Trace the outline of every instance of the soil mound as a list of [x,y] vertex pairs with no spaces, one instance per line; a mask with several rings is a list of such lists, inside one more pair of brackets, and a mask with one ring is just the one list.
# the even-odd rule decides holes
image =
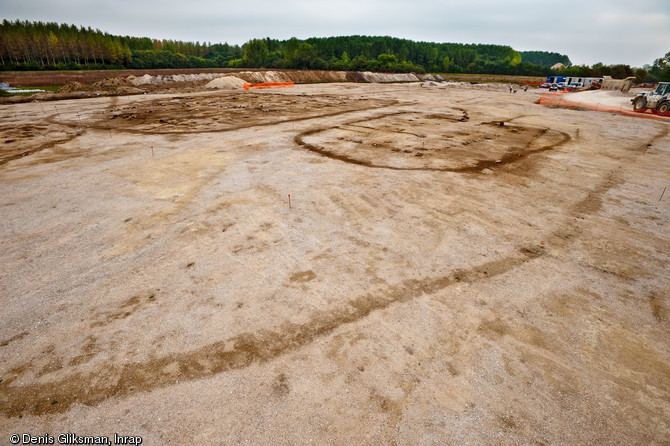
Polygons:
[[135,86],[148,85],[162,85],[175,83],[196,82],[206,80],[211,80],[221,76],[221,73],[199,73],[197,74],[182,74],[160,75],[153,76],[149,74],[145,74],[139,77],[131,75],[126,78],[129,83]]
[[243,89],[244,87],[245,81],[235,76],[223,76],[214,79],[205,85],[205,88],[212,88],[225,89]]
[[126,78],[120,77],[114,77],[112,78],[107,78],[97,82],[91,84],[92,89],[96,90],[100,90],[119,89],[117,87],[128,86],[129,84]]
[[155,77],[148,74],[144,74],[143,76],[137,77],[132,75],[127,77],[127,80],[132,84],[136,86],[142,85],[151,84],[154,78]]
[[141,93],[143,91],[132,85],[126,77],[114,77],[110,78],[107,78],[92,84],[87,90],[89,90],[111,94],[119,94],[121,95]]
[[79,82],[75,81],[70,81],[58,90],[59,93],[69,93],[79,91],[83,91],[87,89],[87,87],[83,84]]
[[240,72],[235,74],[235,76],[249,83],[281,82],[289,82],[294,81],[290,77],[289,73],[272,71],[246,71],[244,72]]
[[509,84],[497,83],[486,83],[470,82],[448,81],[444,81],[439,84],[440,87],[456,87],[462,89],[472,89],[492,91],[509,91]]
[[249,83],[281,82],[308,83],[335,82],[347,82],[347,72],[341,71],[328,71],[306,70],[304,71],[246,71],[235,73],[235,76]]
[[382,73],[364,72],[360,74],[367,82],[374,83],[406,82],[417,82],[421,80],[413,73]]
[[329,82],[347,82],[347,72],[343,71],[295,71],[293,72],[284,72],[283,75],[288,77],[290,81],[297,83],[306,83]]

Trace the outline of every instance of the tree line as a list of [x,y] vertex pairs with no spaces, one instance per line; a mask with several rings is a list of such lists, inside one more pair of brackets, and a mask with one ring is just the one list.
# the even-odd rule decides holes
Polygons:
[[498,45],[420,42],[385,36],[352,36],[280,40],[268,38],[251,40],[242,45],[217,44],[153,39],[145,37],[117,36],[98,30],[66,24],[3,20],[0,26],[0,62],[2,70],[49,70],[191,68],[276,68],[342,70],[350,71],[464,73],[544,76],[559,73],[549,68],[559,61],[568,67],[562,73],[590,76],[612,75],[616,77],[637,76],[640,81],[668,80],[668,55],[659,59],[650,67],[634,69],[626,65],[606,66],[599,64],[592,66],[573,66],[567,56],[556,53],[540,51],[519,52],[508,46]]
[[573,65],[561,70],[555,70],[553,74],[583,77],[597,77],[610,76],[616,79],[622,79],[628,77],[636,77],[636,82],[655,83],[663,81],[670,81],[670,51],[662,57],[657,59],[650,65],[640,68],[632,68],[628,65],[623,64],[609,65],[605,65],[601,63],[597,63],[591,66],[583,65]]

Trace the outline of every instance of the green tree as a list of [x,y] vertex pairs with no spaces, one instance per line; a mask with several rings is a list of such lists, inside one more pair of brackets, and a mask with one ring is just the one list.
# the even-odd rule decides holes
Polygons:
[[55,34],[51,31],[50,31],[47,38],[48,43],[48,47],[47,58],[50,54],[52,60],[52,64],[55,64],[55,56],[57,53],[59,49],[59,41]]
[[298,38],[293,37],[284,43],[284,59],[288,67],[293,67],[294,63],[295,54],[299,45]]
[[611,77],[618,79],[623,79],[627,77],[631,77],[635,74],[629,65],[618,64],[611,66]]
[[447,56],[445,56],[442,61],[442,71],[445,73],[449,73],[450,65],[450,58]]
[[635,70],[636,83],[637,82],[646,82],[646,80],[649,74],[646,70],[642,68],[639,68]]
[[648,67],[648,72],[647,81],[654,82],[666,81],[670,81],[670,51],[662,57],[655,60],[652,65]]
[[572,64],[568,56],[554,52],[538,51],[520,51],[521,61],[540,66],[551,67],[557,63],[561,63],[567,67],[571,66]]
[[301,42],[298,46],[295,52],[294,59],[294,64],[296,68],[313,68],[314,63],[317,59],[318,55],[316,48],[312,45],[306,42]]
[[269,53],[267,45],[265,40],[255,39],[248,42],[244,45],[244,54],[243,58],[244,62],[247,67],[263,67]]

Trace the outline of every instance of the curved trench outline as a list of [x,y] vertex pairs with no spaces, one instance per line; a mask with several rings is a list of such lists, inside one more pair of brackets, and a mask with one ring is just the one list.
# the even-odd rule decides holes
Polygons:
[[[307,324],[283,323],[277,331],[263,330],[256,333],[243,333],[223,341],[218,341],[195,350],[151,358],[143,363],[131,363],[102,370],[115,372],[115,376],[77,373],[55,381],[14,387],[9,386],[28,366],[21,366],[7,372],[10,376],[0,383],[0,411],[7,417],[18,417],[25,414],[36,415],[63,413],[76,403],[92,406],[112,398],[169,386],[181,382],[205,378],[230,370],[241,369],[256,363],[263,363],[312,343],[315,339],[328,335],[341,326],[360,321],[375,311],[382,310],[395,303],[405,303],[426,294],[434,294],[456,283],[486,280],[515,269],[532,260],[547,255],[542,242],[539,246],[523,247],[509,257],[481,264],[467,270],[457,269],[437,278],[407,279],[400,285],[373,293],[364,294],[343,303],[331,311],[314,314]],[[582,215],[597,212],[604,194],[623,180],[619,175],[610,175],[571,208],[564,220],[564,226],[575,212]],[[551,233],[545,242],[564,245],[580,233],[578,227],[566,234]],[[643,146],[651,144],[669,133],[667,127]]]
[[[99,404],[111,398],[126,396],[189,381],[206,378],[230,370],[242,369],[255,363],[264,363],[308,345],[317,339],[328,335],[343,325],[358,322],[374,311],[383,310],[394,304],[407,302],[426,294],[434,294],[460,282],[473,283],[489,279],[513,270],[533,260],[547,255],[544,244],[557,245],[566,244],[581,233],[581,229],[569,224],[573,215],[584,215],[597,212],[601,205],[603,194],[623,181],[620,175],[610,174],[582,200],[571,207],[560,227],[568,225],[568,232],[553,231],[540,245],[523,247],[508,257],[484,263],[468,269],[455,269],[439,277],[406,280],[397,286],[388,286],[385,290],[361,295],[342,303],[332,310],[315,314],[304,324],[284,323],[275,330],[262,330],[256,333],[243,333],[223,341],[218,341],[192,351],[170,354],[163,357],[154,357],[143,363],[132,363],[103,369],[114,373],[103,375],[77,373],[56,381],[13,387],[9,386],[27,367],[22,365],[8,372],[9,377],[0,383],[0,411],[7,417],[18,417],[25,414],[40,415],[66,412],[74,404],[78,403],[89,406]],[[668,134],[668,129],[664,129],[647,144],[653,143]]]
[[[493,170],[509,164],[523,160],[523,156],[538,154],[564,145],[572,139],[568,133],[552,130],[561,136],[561,141],[533,150],[527,150],[522,154],[511,152],[496,160],[477,160],[476,164],[472,166],[437,168],[439,167],[403,167],[375,164],[343,154],[337,154],[323,147],[303,141],[305,137],[326,131],[339,128],[346,125],[353,125],[359,123],[401,114],[418,113],[414,111],[398,111],[377,115],[371,119],[351,121],[337,126],[315,128],[297,134],[294,138],[295,143],[309,151],[316,153],[327,158],[365,167],[398,171],[420,171],[466,173],[480,173],[486,169]],[[540,133],[526,145],[525,150],[538,138],[548,132],[549,128],[544,128],[526,125],[522,126],[517,125],[518,128],[533,128],[538,129]],[[464,113],[464,117],[451,121],[464,121],[469,119],[465,110],[457,109]],[[436,117],[437,113],[431,113],[426,115]],[[506,121],[497,121],[500,126]],[[496,122],[487,123],[481,124],[495,124]]]
[[[315,119],[339,116],[344,114],[377,110],[390,107],[399,103],[399,101],[393,100],[379,100],[382,105],[377,105],[310,116],[246,125],[240,125],[223,129],[209,130],[154,131],[148,130],[113,128],[107,125],[103,125],[101,120],[92,123],[88,123],[83,129],[80,122],[68,122],[64,121],[59,117],[58,113],[49,115],[45,119],[46,123],[78,130],[75,134],[63,139],[48,142],[36,148],[13,155],[0,160],[0,166],[17,159],[34,154],[45,149],[69,142],[82,135],[89,129],[112,133],[122,133],[152,135],[179,135],[190,134],[223,133],[244,129],[258,127],[263,127],[305,121]],[[106,109],[108,110],[118,102],[118,97],[112,97],[112,104]]]
[[[67,143],[77,138],[85,133],[85,129],[79,128],[75,133],[66,137],[65,138],[47,142],[35,148],[30,149],[23,152],[19,153],[13,155],[0,158],[0,166],[1,166],[10,162],[39,152],[46,149],[52,148],[58,145]],[[72,126],[65,125],[58,123],[54,123],[61,126],[68,128],[72,128]]]
[[[164,131],[156,130],[146,130],[131,128],[116,128],[106,125],[106,121],[100,120],[87,123],[86,128],[107,132],[147,135],[178,135],[193,134],[222,133],[244,129],[258,127],[263,127],[305,121],[315,119],[333,117],[351,113],[361,112],[382,109],[401,103],[397,100],[383,99],[362,99],[363,102],[370,101],[378,102],[377,104],[363,107],[354,108],[310,116],[306,116],[251,124],[243,124],[219,129],[187,130]],[[63,122],[56,119],[54,114],[46,118],[47,123],[62,125],[73,128],[78,128],[82,126],[74,122],[70,123]]]
[[407,279],[397,286],[387,285],[386,289],[358,296],[340,304],[336,308],[313,315],[307,323],[300,324],[285,322],[275,330],[261,330],[255,333],[244,333],[222,341],[215,342],[192,351],[170,354],[163,357],[154,357],[142,363],[130,363],[120,366],[110,366],[101,370],[102,374],[88,374],[76,373],[56,381],[22,386],[10,386],[26,368],[25,365],[9,371],[0,386],[0,411],[7,417],[63,413],[76,403],[92,406],[114,397],[120,397],[193,380],[205,378],[230,370],[241,369],[258,362],[263,363],[312,343],[316,339],[327,335],[343,325],[358,322],[374,311],[383,310],[393,304],[407,302],[426,294],[434,294],[454,284],[488,279],[507,272],[541,255],[543,251],[537,248],[524,248],[510,257],[485,263],[467,270],[457,269],[437,278]]

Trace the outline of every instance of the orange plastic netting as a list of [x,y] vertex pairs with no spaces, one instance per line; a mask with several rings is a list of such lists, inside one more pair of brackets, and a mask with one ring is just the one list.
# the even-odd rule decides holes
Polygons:
[[295,83],[291,82],[267,82],[263,83],[259,83],[253,84],[245,83],[244,85],[245,91],[253,88],[274,88],[293,87]]
[[632,110],[632,106],[629,108],[625,106],[615,106],[603,104],[595,104],[587,102],[572,101],[566,98],[566,92],[544,93],[539,99],[539,103],[543,105],[557,105],[571,107],[577,107],[597,111],[613,113],[617,113],[629,116],[654,119],[664,121],[670,122],[670,116],[665,116],[654,113],[650,110],[640,111],[637,112]]

